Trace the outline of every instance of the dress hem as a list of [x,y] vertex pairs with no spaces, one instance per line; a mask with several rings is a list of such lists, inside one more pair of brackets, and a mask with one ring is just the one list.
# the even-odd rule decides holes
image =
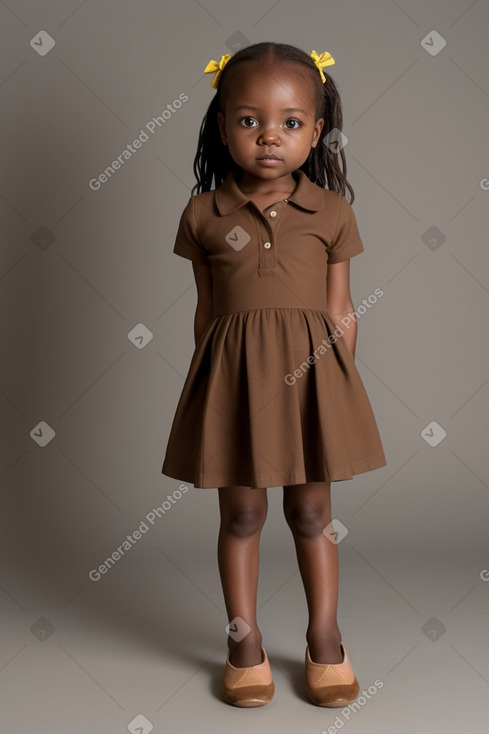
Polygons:
[[200,472],[191,479],[192,475],[187,468],[177,467],[165,463],[161,473],[172,478],[187,482],[194,485],[194,488],[215,488],[223,486],[245,486],[253,488],[267,488],[277,486],[286,486],[311,482],[331,482],[352,480],[353,476],[383,467],[387,464],[385,454],[381,452],[357,461],[352,461],[349,468],[337,469],[333,472],[324,471],[319,473],[315,472],[298,472],[290,474],[286,477],[275,474],[271,475],[258,475],[251,484],[249,475],[236,474],[231,477],[227,475],[208,475]]

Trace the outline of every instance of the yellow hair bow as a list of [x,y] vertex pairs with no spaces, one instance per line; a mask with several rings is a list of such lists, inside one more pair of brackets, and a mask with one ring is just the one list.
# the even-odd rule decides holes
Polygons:
[[208,63],[203,73],[215,73],[213,78],[211,82],[211,87],[216,89],[218,86],[218,81],[221,73],[231,57],[229,53],[222,55],[219,62],[212,60]]
[[326,78],[322,70],[324,67],[335,64],[333,57],[331,56],[329,52],[324,52],[318,55],[314,49],[310,55],[319,70],[322,82],[325,84]]

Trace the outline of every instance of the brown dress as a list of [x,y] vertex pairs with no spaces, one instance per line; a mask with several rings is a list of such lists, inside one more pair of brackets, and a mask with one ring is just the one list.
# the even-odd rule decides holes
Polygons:
[[211,267],[213,290],[213,317],[197,342],[172,424],[162,468],[164,474],[202,488],[241,485],[257,488],[313,482],[346,480],[387,464],[373,411],[353,359],[341,336],[345,329],[335,323],[326,310],[326,280],[328,263],[344,261],[364,250],[353,211],[345,197],[312,183],[300,169],[292,173],[298,184],[289,199],[272,204],[262,212],[240,191],[232,172],[218,189],[191,197],[181,217],[173,253]]

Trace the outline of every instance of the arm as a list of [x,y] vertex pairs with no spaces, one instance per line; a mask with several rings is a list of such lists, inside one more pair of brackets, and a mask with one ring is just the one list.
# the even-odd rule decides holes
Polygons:
[[194,321],[194,335],[196,345],[213,315],[212,284],[211,270],[209,265],[192,262],[193,270],[197,289],[198,299]]
[[[355,358],[355,352],[357,333],[357,325],[356,320],[353,316],[354,308],[351,297],[350,290],[350,260],[349,260],[328,265],[327,278],[327,302],[326,309],[333,319],[344,332],[343,338],[353,358]],[[341,324],[342,318],[346,320]]]

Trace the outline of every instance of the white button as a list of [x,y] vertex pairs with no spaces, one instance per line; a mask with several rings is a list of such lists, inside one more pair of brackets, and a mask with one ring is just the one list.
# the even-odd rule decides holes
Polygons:
[[266,242],[265,244],[264,242],[264,246],[267,250],[268,249],[271,247],[271,243],[270,242]]
[[270,217],[275,217],[277,213],[274,209],[273,211],[270,212]]

